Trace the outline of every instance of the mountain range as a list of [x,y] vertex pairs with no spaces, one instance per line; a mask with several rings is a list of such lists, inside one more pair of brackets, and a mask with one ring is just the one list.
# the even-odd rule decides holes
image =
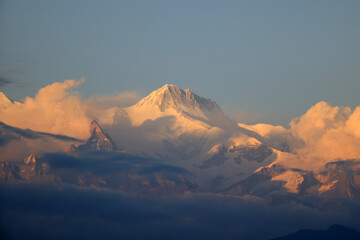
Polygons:
[[[115,106],[105,110],[89,122],[89,139],[78,139],[59,134],[40,132],[28,129],[23,129],[0,122],[0,158],[1,162],[0,175],[1,182],[34,181],[42,181],[59,182],[86,187],[109,188],[127,192],[176,194],[188,192],[213,192],[228,195],[252,195],[268,199],[275,202],[303,199],[307,196],[314,196],[320,198],[328,198],[343,197],[357,200],[360,196],[360,159],[327,159],[323,166],[312,168],[308,165],[293,167],[288,163],[294,158],[302,160],[297,150],[292,147],[293,136],[285,127],[265,124],[249,125],[235,122],[224,114],[220,107],[212,100],[198,96],[189,89],[183,90],[176,86],[167,84],[151,93],[133,106],[122,108]],[[0,97],[0,108],[5,109],[13,104],[23,103],[10,100],[1,92]],[[15,146],[19,151],[14,151]]]

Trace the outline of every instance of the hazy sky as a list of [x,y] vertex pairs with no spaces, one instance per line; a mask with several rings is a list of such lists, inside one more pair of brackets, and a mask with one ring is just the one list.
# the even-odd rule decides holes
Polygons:
[[18,99],[35,94],[42,87],[53,82],[86,77],[86,81],[79,90],[83,96],[102,95],[113,95],[125,91],[138,91],[141,95],[145,95],[167,83],[172,83],[184,89],[189,88],[199,95],[213,99],[229,114],[241,121],[249,123],[259,121],[283,125],[292,118],[304,113],[308,108],[323,99],[335,105],[357,106],[360,102],[360,1],[253,1],[107,1],[72,0],[68,1],[31,0],[17,1],[1,0],[0,5],[0,89],[9,96]]

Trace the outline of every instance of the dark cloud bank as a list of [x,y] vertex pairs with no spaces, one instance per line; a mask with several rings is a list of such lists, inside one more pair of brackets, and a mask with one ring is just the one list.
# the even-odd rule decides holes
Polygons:
[[329,201],[327,210],[320,210],[306,207],[297,203],[292,203],[274,206],[254,197],[229,197],[210,194],[191,194],[179,196],[155,197],[149,197],[125,194],[113,191],[81,189],[63,185],[25,184],[0,185],[1,217],[0,221],[2,239],[269,239],[294,232],[302,228],[319,229],[325,229],[334,224],[341,224],[359,230],[360,222],[359,216],[360,212],[360,204],[344,200],[340,205],[338,199],[333,207]]

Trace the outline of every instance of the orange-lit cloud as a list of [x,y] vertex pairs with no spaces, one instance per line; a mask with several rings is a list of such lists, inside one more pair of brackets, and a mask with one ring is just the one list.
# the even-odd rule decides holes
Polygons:
[[328,162],[339,160],[356,159],[360,159],[360,106],[353,111],[348,107],[333,106],[325,102],[319,102],[308,110],[305,114],[298,118],[292,120],[290,124],[290,133],[291,137],[289,141],[290,148],[295,156],[288,157],[281,156],[279,160],[285,165],[301,168],[322,168]]
[[12,104],[0,110],[0,120],[10,125],[22,128],[28,128],[33,130],[66,135],[79,138],[85,138],[88,134],[88,122],[90,121],[85,115],[81,100],[79,96],[71,90],[81,85],[84,81],[67,80],[62,83],[57,82],[40,89],[34,98],[26,97],[23,103]]
[[21,103],[8,104],[4,107],[0,109],[0,121],[12,126],[57,134],[61,134],[77,138],[84,139],[88,137],[89,133],[89,125],[91,120],[99,116],[103,110],[112,105],[121,107],[131,103],[138,99],[136,93],[126,92],[113,97],[93,97],[88,99],[84,99],[77,93],[72,90],[81,85],[85,79],[79,81],[73,80],[67,80],[63,82],[56,82],[41,89],[39,91],[34,98],[28,97]]

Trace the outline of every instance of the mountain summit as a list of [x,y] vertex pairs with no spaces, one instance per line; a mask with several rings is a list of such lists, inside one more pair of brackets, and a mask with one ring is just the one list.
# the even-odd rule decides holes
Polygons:
[[177,117],[177,118],[181,116],[193,121],[200,121],[212,127],[214,126],[235,125],[235,123],[225,116],[220,107],[213,101],[209,99],[201,97],[190,90],[189,89],[183,90],[174,85],[168,84],[154,91],[140,101],[134,106],[127,108],[127,110],[135,125],[139,125],[147,119],[153,120],[157,118],[171,115]]
[[171,84],[167,84],[162,87],[154,91],[149,95],[140,101],[137,106],[149,105],[153,105],[158,106],[159,110],[164,111],[169,108],[177,108],[180,110],[198,110],[217,111],[221,110],[217,104],[209,99],[204,98],[199,96],[195,94],[189,89],[183,90],[176,86]]

